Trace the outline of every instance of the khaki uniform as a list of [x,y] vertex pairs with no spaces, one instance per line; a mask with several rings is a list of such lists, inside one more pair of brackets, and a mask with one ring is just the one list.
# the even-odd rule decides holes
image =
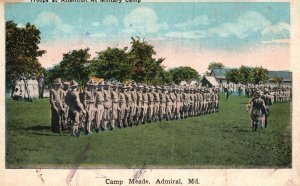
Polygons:
[[96,121],[97,129],[101,128],[99,127],[103,128],[103,122],[104,106],[104,95],[102,90],[98,90],[98,92],[97,90],[95,95],[96,103],[96,110],[97,108],[96,116]]
[[126,108],[126,113],[125,118],[126,122],[128,125],[132,125],[133,121],[133,118],[135,107],[133,100],[133,92],[131,91],[127,92],[125,92]]
[[175,93],[176,99],[175,106],[176,104],[175,109],[175,115],[176,119],[180,119],[181,115],[182,105],[182,94],[180,93]]
[[56,90],[55,89],[51,89],[50,91],[50,95],[51,113],[51,130],[54,132],[60,132],[64,126],[64,121],[63,112],[64,104],[65,92],[61,89],[60,88]]
[[136,122],[139,123],[143,115],[143,93],[140,91],[138,91],[137,94],[137,107],[136,118]]
[[69,117],[72,124],[72,135],[75,136],[79,136],[80,115],[80,112],[85,110],[81,102],[80,101],[79,96],[79,92],[75,90],[70,90],[72,91],[68,91],[65,98],[66,104],[68,105],[69,109]]
[[155,105],[154,100],[154,92],[149,92],[148,95],[148,100],[149,98],[148,103],[148,118],[150,122],[154,120],[154,103]]
[[159,117],[160,120],[162,120],[166,113],[166,94],[165,92],[161,92],[160,94],[159,92],[160,102]]
[[103,128],[106,129],[107,129],[107,124],[111,119],[112,106],[111,93],[109,90],[103,90],[104,102],[104,110],[103,117],[104,123]]
[[142,123],[146,121],[147,121],[148,117],[148,112],[149,104],[148,106],[149,100],[148,94],[149,93],[146,92],[142,93],[142,106],[143,112],[142,121],[141,119]]
[[117,91],[112,90],[111,92],[112,108],[111,123],[111,128],[114,128],[115,127],[115,123],[118,118],[118,114],[119,100],[119,96]]
[[126,108],[127,110],[126,106],[127,107],[126,103],[125,92],[119,92],[119,109],[118,107],[119,113],[119,118],[118,116],[120,127],[122,127],[126,126],[126,121],[125,123],[126,117]]
[[86,90],[85,92],[84,90],[84,107],[87,112],[87,117],[86,130],[89,134],[91,131],[91,124],[94,119],[95,119],[97,110],[96,105],[96,92],[94,91],[90,91]]
[[158,118],[160,106],[159,92],[154,92],[153,95],[153,99],[154,103],[153,108],[153,113],[154,119],[156,122],[157,117]]

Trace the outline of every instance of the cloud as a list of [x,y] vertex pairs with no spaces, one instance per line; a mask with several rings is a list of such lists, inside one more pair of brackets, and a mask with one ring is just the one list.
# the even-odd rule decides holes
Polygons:
[[118,24],[118,19],[114,16],[110,15],[106,17],[105,17],[102,22],[104,25],[111,26],[117,26]]
[[262,36],[264,36],[264,38],[269,40],[280,39],[289,38],[290,36],[290,25],[287,23],[283,22],[279,22],[273,25],[269,25],[269,26],[264,28],[261,32]]
[[169,27],[167,23],[160,23],[158,22],[158,18],[156,14],[153,10],[153,9],[145,7],[140,7],[133,10],[125,17],[123,21],[125,29],[124,30],[125,33],[129,33],[130,34],[134,33],[143,34],[152,33],[156,33],[161,30],[167,29]]
[[72,31],[73,29],[73,27],[72,26],[68,24],[64,24],[61,20],[60,17],[55,14],[51,12],[41,12],[41,13],[37,15],[37,19],[35,20],[35,24],[39,26],[38,27],[49,29],[51,30],[55,30],[55,32],[63,32],[68,33]]
[[248,11],[239,17],[238,18],[236,22],[227,22],[222,24],[217,27],[207,30],[207,32],[211,35],[216,35],[220,37],[236,36],[237,37],[241,39],[248,37],[251,34],[262,30],[272,24],[271,23],[266,17],[265,17],[257,12],[252,11]]
[[180,23],[175,24],[174,26],[180,28],[184,28],[193,27],[201,25],[208,25],[212,22],[216,20],[212,19],[209,19],[206,15],[200,15],[202,16],[198,16],[192,19],[188,19],[187,21]]
[[228,22],[222,23],[215,27],[207,29],[195,31],[181,32],[171,32],[166,34],[167,37],[172,37],[192,39],[203,38],[214,38],[212,37],[226,38],[232,36],[236,37],[240,39],[244,39],[248,37],[253,34],[255,34],[265,40],[284,39],[289,38],[290,26],[289,24],[284,22],[279,22],[272,25],[271,21],[264,16],[257,12],[253,11],[248,11],[238,17],[236,21],[232,22]]
[[188,31],[186,32],[170,32],[166,34],[167,37],[174,38],[179,38],[192,39],[205,38],[207,37],[207,33],[200,31]]
[[92,26],[97,27],[101,25],[100,22],[96,21],[92,23]]

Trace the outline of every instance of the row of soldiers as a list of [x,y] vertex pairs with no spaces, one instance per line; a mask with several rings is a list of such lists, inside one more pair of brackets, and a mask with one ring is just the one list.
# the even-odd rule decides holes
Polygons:
[[260,92],[269,100],[271,104],[276,103],[281,103],[290,102],[292,99],[292,89],[289,87],[285,87],[281,86],[273,87],[260,86],[256,87],[252,86],[254,87],[248,87],[247,90],[247,94],[245,94],[249,97],[253,97],[256,92]]
[[52,130],[55,132],[71,128],[73,136],[79,136],[80,128],[84,129],[87,135],[91,134],[93,125],[97,133],[99,130],[114,129],[116,126],[121,128],[129,126],[138,125],[141,123],[149,123],[157,121],[165,120],[182,119],[188,117],[197,116],[217,112],[219,107],[219,99],[218,90],[213,88],[189,87],[165,86],[155,86],[138,84],[134,83],[128,84],[124,84],[112,83],[108,81],[97,83],[92,79],[88,82],[85,90],[81,92],[78,91],[78,83],[74,80],[69,83],[67,82],[62,83],[61,79],[57,78],[54,82],[53,87],[50,92],[50,99],[52,114]]
[[272,87],[274,88],[269,87],[267,88],[262,86],[260,87],[253,87],[249,89],[251,93],[251,98],[246,106],[250,114],[252,130],[255,131],[257,128],[259,123],[260,124],[262,128],[267,127],[268,121],[268,117],[270,113],[270,106],[275,103],[281,103],[290,102],[292,98],[291,94],[292,92],[291,88],[287,87]]

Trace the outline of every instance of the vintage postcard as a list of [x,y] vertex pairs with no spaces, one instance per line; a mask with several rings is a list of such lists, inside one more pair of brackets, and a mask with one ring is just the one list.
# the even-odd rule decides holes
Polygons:
[[31,0],[27,1],[7,1],[2,3],[3,16],[2,25],[3,57],[1,69],[3,73],[1,114],[3,110],[3,155],[4,185],[199,185],[300,185],[297,162],[299,135],[297,131],[299,93],[297,89],[299,32],[296,28],[299,24],[296,18],[300,3],[293,1],[156,1],[132,0]]

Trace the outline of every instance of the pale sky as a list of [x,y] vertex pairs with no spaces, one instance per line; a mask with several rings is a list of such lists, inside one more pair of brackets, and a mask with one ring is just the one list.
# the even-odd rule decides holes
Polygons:
[[156,57],[167,58],[162,64],[168,68],[183,66],[189,66],[196,69],[200,73],[205,72],[209,63],[215,61],[220,62],[229,67],[238,67],[242,65],[253,66],[262,66],[269,69],[278,70],[290,70],[290,12],[289,3],[139,3],[103,3],[99,4],[87,3],[66,4],[62,3],[57,4],[49,3],[42,4],[28,3],[17,3],[11,4],[5,3],[5,21],[12,20],[21,27],[28,22],[36,25],[41,30],[41,41],[40,48],[48,52],[39,59],[43,67],[47,68],[59,63],[62,59],[62,54],[71,50],[89,47],[93,58],[96,54],[94,53],[110,47],[118,47],[122,48],[130,45],[131,36],[138,36],[153,44],[157,53]]

